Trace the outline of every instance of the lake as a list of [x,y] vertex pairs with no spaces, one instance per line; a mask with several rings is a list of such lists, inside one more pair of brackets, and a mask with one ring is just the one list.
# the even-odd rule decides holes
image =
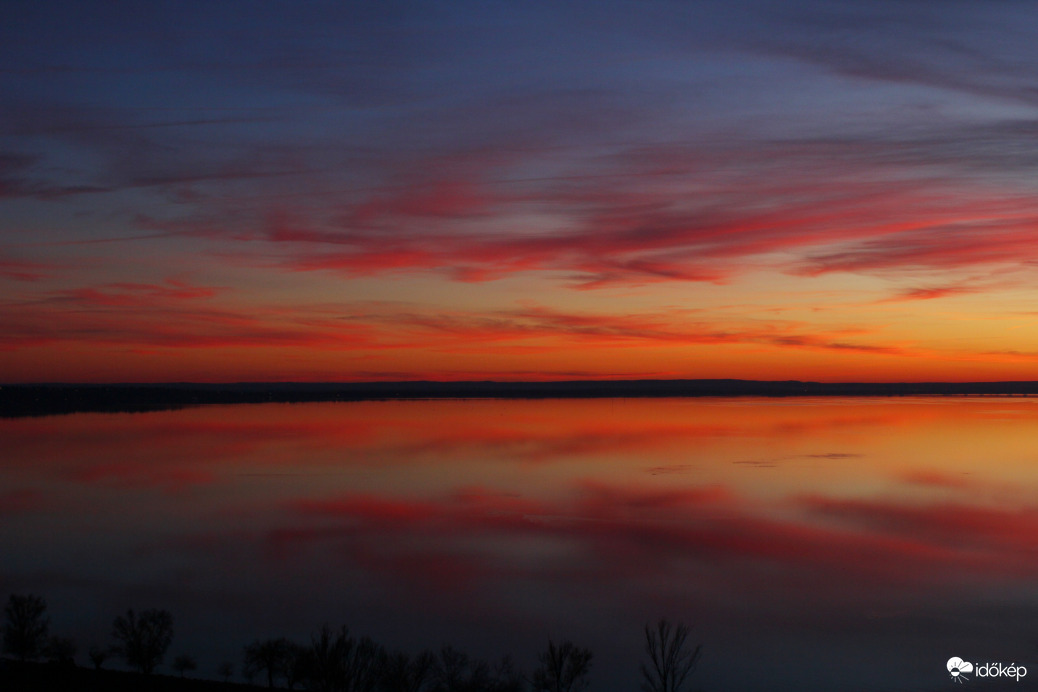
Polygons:
[[[708,690],[845,690],[946,689],[952,682],[944,664],[951,657],[1038,667],[1038,400],[1022,398],[906,398],[499,400],[402,401],[214,406],[136,414],[88,414],[0,420],[0,594],[36,592],[47,600],[52,633],[75,637],[83,664],[90,644],[107,644],[113,618],[127,609],[166,608],[175,616],[175,639],[165,662],[180,652],[196,656],[201,676],[214,677],[221,660],[240,664],[242,647],[257,638],[287,636],[303,642],[323,623],[343,624],[392,648],[413,652],[448,644],[489,660],[508,653],[528,672],[550,637],[592,648],[591,690],[632,690],[638,686],[644,623],[662,618],[688,623],[704,654],[691,686]],[[997,681],[975,679],[986,690],[1002,687]]]

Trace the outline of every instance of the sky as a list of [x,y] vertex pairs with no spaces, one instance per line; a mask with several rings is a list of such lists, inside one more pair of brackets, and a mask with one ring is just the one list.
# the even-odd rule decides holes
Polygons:
[[570,2],[15,2],[0,27],[0,382],[323,381],[433,379],[729,378],[837,381],[1038,380],[1038,195],[1038,16],[1029,2],[824,1]]

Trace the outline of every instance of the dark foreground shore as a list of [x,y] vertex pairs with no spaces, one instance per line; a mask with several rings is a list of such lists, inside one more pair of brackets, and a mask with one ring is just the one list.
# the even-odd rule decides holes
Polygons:
[[88,668],[65,664],[28,662],[22,663],[4,658],[0,663],[0,690],[7,692],[250,692],[267,688],[251,685],[157,674],[148,675],[132,672]]

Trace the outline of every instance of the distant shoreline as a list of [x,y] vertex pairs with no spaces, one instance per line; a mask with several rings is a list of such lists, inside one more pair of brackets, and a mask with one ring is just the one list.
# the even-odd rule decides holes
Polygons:
[[1038,381],[1014,381],[1008,382],[832,383],[719,379],[689,380],[585,380],[540,382],[476,381],[447,382],[423,381],[326,383],[236,383],[214,384],[190,383],[130,384],[20,384],[0,386],[0,418],[53,415],[81,412],[138,412],[173,409],[211,404],[224,404],[443,399],[503,399],[721,397],[887,397],[922,396],[1038,396]]

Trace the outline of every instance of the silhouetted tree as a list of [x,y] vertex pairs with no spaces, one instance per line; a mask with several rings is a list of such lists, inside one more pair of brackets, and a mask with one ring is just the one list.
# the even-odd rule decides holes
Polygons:
[[285,677],[286,685],[289,690],[294,690],[296,685],[304,683],[308,680],[312,668],[310,650],[294,642],[289,641],[287,647],[285,668],[283,672]]
[[477,659],[471,663],[470,671],[467,679],[463,679],[459,688],[459,692],[481,692],[488,691],[493,692],[494,688],[494,682],[489,664],[485,661]]
[[101,670],[104,662],[109,657],[111,650],[106,648],[102,648],[96,644],[91,646],[88,652],[88,656],[95,668],[95,670]]
[[348,684],[346,688],[346,692],[372,692],[376,689],[385,667],[386,653],[383,647],[368,637],[363,637],[357,643],[348,661]]
[[432,671],[433,687],[434,692],[462,692],[468,688],[473,672],[470,668],[470,663],[468,655],[450,646],[445,646],[440,650],[439,654],[435,659]]
[[492,692],[522,692],[525,686],[524,681],[523,674],[515,668],[510,657],[505,655],[494,669],[492,675]]
[[403,652],[397,652],[391,655],[387,655],[379,684],[379,692],[421,692],[431,677],[436,657],[430,651],[425,651],[413,659]]
[[[522,675],[516,671],[507,657],[493,668],[485,661],[472,659],[466,654],[450,646],[444,646],[433,659],[427,689],[431,692],[517,692],[522,689]],[[423,660],[428,661],[428,654],[423,654]]]
[[662,618],[654,627],[646,623],[644,631],[646,639],[645,650],[650,662],[641,664],[643,679],[642,689],[646,692],[679,692],[689,676],[695,669],[701,654],[702,644],[696,645],[693,649],[687,642],[690,627],[681,623],[675,626]]
[[258,640],[246,646],[244,653],[244,665],[258,673],[266,673],[268,688],[273,688],[276,679],[286,676],[289,660],[289,641],[283,637],[276,639]]
[[578,692],[586,688],[589,669],[593,654],[590,650],[578,647],[568,640],[557,646],[549,639],[548,648],[538,656],[539,668],[533,672],[532,681],[534,690],[541,692]]
[[130,608],[125,616],[118,616],[113,623],[112,635],[119,643],[116,648],[129,665],[149,675],[162,660],[173,638],[173,624],[172,615],[166,610],[151,609],[143,611],[138,615]]
[[75,655],[77,651],[77,647],[74,640],[70,637],[52,636],[49,639],[44,649],[44,654],[47,659],[52,662],[70,666],[75,664]]
[[49,620],[46,616],[46,603],[41,597],[33,595],[20,596],[11,594],[5,609],[5,621],[3,633],[3,646],[5,651],[16,657],[22,662],[39,657],[46,643],[49,624]]
[[181,674],[181,678],[185,677],[185,673],[189,671],[193,671],[197,669],[197,663],[193,656],[182,654],[175,658],[172,664],[173,669]]
[[224,661],[216,669],[217,674],[220,675],[225,683],[233,676],[234,672],[233,664],[228,661]]
[[308,677],[313,687],[321,692],[334,692],[345,687],[345,661],[347,653],[352,646],[352,640],[345,625],[338,632],[325,623],[320,631],[311,637]]
[[312,685],[322,692],[372,692],[376,687],[381,676],[386,656],[384,649],[367,637],[358,640],[350,636],[347,627],[341,627],[337,632],[325,624],[319,633],[313,635],[309,654],[310,666],[309,677]]

